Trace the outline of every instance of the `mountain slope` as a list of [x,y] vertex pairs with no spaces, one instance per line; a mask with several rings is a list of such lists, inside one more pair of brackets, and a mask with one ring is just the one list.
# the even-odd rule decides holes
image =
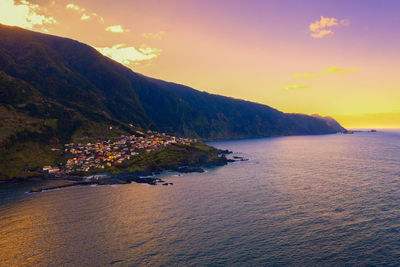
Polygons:
[[188,87],[142,76],[98,53],[95,49],[73,40],[38,33],[12,27],[0,26],[0,69],[3,74],[27,83],[41,96],[52,100],[65,107],[70,108],[88,118],[100,120],[113,120],[125,123],[131,123],[144,128],[150,128],[175,134],[197,136],[206,138],[260,136],[298,134],[313,134],[330,133],[338,131],[321,119],[295,114],[285,114],[267,106],[197,91]]
[[[205,138],[221,138],[333,133],[345,130],[338,124],[324,118],[295,114],[286,114],[264,105],[198,91],[189,87],[143,76],[102,55],[92,47],[70,39],[43,34],[0,24],[0,172],[5,163],[10,164],[33,162],[35,166],[42,164],[27,152],[21,157],[21,151],[35,150],[42,153],[42,158],[53,157],[45,151],[46,145],[55,146],[69,141],[72,137],[93,136],[107,136],[130,132],[139,128],[157,130],[175,135]],[[21,167],[12,166],[7,168],[13,169]]]
[[[279,111],[268,106],[251,102],[198,91],[186,86],[150,78],[146,78],[150,81],[178,95],[195,110],[192,116],[205,122],[206,128],[196,128],[197,130],[204,129],[201,136],[216,137],[238,137],[261,136],[312,134],[318,134],[342,132],[346,130],[338,124],[329,123],[325,118],[319,117],[317,118],[301,114],[286,114]],[[139,90],[138,95],[142,99]],[[145,103],[148,101],[141,101]]]

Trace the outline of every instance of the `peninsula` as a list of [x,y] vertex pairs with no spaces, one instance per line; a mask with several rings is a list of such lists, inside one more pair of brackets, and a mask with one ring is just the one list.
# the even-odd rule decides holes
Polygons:
[[57,181],[48,185],[32,189],[31,192],[39,192],[52,189],[81,185],[102,184],[124,184],[134,182],[151,184],[173,185],[170,183],[166,183],[154,175],[166,170],[186,173],[191,172],[204,172],[203,167],[223,166],[234,159],[226,159],[225,155],[230,152],[216,149],[194,139],[172,137],[164,134],[148,131],[142,136],[138,137],[134,135],[121,137],[110,140],[97,140],[92,143],[73,143],[65,144],[65,150],[51,148],[52,153],[59,154],[57,158],[63,160],[52,166],[46,165],[40,170],[31,170],[32,172],[36,171],[35,178]]
[[290,135],[329,134],[347,131],[331,118],[326,117],[284,113],[266,105],[198,91],[189,87],[144,76],[104,56],[92,47],[70,39],[35,32],[0,24],[0,180],[21,179],[43,175],[70,175],[103,171],[111,173],[130,171],[162,170],[191,163],[200,164],[214,162],[217,152],[197,141],[211,139],[260,137]]
[[204,172],[203,167],[223,166],[234,159],[227,159],[225,155],[231,152],[217,149],[206,145],[196,139],[176,137],[163,133],[147,130],[146,132],[138,131],[134,134],[127,136],[123,135],[111,138],[80,138],[75,142],[66,143],[62,148],[55,146],[50,149],[54,159],[53,164],[26,170],[30,178],[45,180],[58,181],[48,185],[32,189],[31,192],[35,192],[78,185],[84,185],[97,184],[101,185],[110,184],[124,184],[134,182],[140,183],[171,185],[154,176],[164,171],[189,172]]

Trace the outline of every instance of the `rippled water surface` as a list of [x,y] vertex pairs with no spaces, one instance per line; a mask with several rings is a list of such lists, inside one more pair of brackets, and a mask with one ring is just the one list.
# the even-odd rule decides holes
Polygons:
[[166,175],[162,178],[175,186],[154,186],[135,184],[118,186],[74,187],[33,194],[25,194],[32,184],[0,184],[0,266],[41,265],[101,266],[106,265],[127,266],[156,265],[227,265],[231,266],[262,265],[400,265],[400,132],[379,132],[348,135],[302,136],[213,142],[209,144],[220,148],[233,150],[236,154],[250,159],[245,162],[237,162],[224,167],[212,169],[202,174]]

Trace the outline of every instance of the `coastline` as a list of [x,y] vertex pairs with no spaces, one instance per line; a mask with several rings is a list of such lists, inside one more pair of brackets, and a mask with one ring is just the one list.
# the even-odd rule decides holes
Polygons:
[[[161,149],[153,151],[145,151],[132,156],[129,160],[121,161],[110,164],[104,168],[94,168],[83,170],[76,170],[68,172],[51,172],[47,170],[54,167],[47,166],[43,167],[43,172],[40,165],[34,169],[28,169],[26,168],[16,175],[3,177],[0,181],[16,181],[25,180],[33,178],[51,179],[55,177],[63,178],[82,177],[92,175],[96,175],[100,173],[111,174],[130,173],[147,175],[153,172],[160,172],[168,169],[175,170],[185,166],[189,166],[194,167],[204,165],[223,165],[227,162],[225,156],[227,151],[220,150],[200,142],[186,144],[170,144]],[[57,170],[65,168],[67,159],[74,156],[66,154],[55,164]]]
[[[38,187],[33,187],[28,193],[37,193],[45,191],[70,187],[84,185],[118,185],[134,183],[138,183],[152,185],[157,185],[170,186],[174,184],[166,182],[158,176],[164,172],[191,173],[201,173],[205,172],[204,168],[223,166],[229,162],[240,161],[238,160],[227,159],[226,163],[222,164],[202,166],[195,165],[191,166],[181,166],[177,169],[167,169],[160,172],[152,172],[148,173],[144,172],[138,172],[132,173],[128,172],[117,174],[108,174],[100,173],[93,175],[81,177],[66,176],[62,177],[37,177],[31,180],[22,180],[25,181],[33,181],[35,180],[45,182],[50,182],[51,184]],[[13,181],[4,181],[8,183]]]
[[2,183],[14,183],[32,181],[48,182],[48,184],[32,187],[29,193],[35,193],[50,190],[81,185],[112,185],[136,183],[145,183],[151,185],[173,185],[162,180],[158,175],[164,172],[168,172],[189,173],[196,172],[200,173],[204,172],[204,168],[214,167],[227,165],[230,162],[239,161],[244,159],[235,157],[231,159],[226,158],[226,155],[233,152],[226,150],[220,150],[202,143],[198,143],[197,145],[187,146],[178,145],[170,146],[166,149],[142,155],[131,161],[109,169],[69,175],[68,174],[60,175],[52,175],[44,173],[27,178],[15,178],[8,180],[3,180]]

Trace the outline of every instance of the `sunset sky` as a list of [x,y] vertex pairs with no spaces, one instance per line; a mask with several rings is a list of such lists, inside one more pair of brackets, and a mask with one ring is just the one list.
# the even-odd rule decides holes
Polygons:
[[346,127],[400,127],[400,0],[365,0],[319,1],[279,0],[274,1],[258,0],[197,0],[117,0],[113,1],[97,0],[59,0],[0,0],[0,23],[19,26],[41,32],[72,38],[91,45],[104,54],[141,73],[150,76],[187,85],[199,90],[248,100],[266,104],[285,112],[331,115]]

